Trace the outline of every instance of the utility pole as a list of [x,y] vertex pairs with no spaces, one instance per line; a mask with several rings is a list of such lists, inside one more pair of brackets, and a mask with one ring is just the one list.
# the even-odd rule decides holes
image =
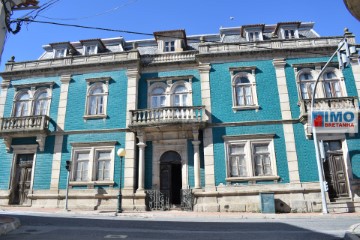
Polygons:
[[0,61],[1,63],[1,59],[7,34],[10,30],[9,25],[9,21],[13,10],[28,10],[38,6],[38,1],[36,0],[0,0]]

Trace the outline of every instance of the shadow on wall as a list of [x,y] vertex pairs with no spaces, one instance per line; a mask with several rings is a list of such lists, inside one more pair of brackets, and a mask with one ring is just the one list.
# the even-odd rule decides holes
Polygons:
[[289,213],[291,212],[291,208],[288,204],[284,202],[280,199],[275,199],[275,209],[277,213]]
[[[360,156],[360,150],[350,150],[349,153],[351,164],[353,167],[354,168],[353,161],[355,158],[359,158]],[[359,172],[356,172],[355,168],[354,170],[353,168],[353,175],[354,179],[360,179]],[[357,162],[359,162],[358,160]]]
[[98,210],[98,209],[101,204],[103,199],[106,200],[108,199],[104,199],[104,195],[108,194],[107,193],[107,192],[103,187],[99,187],[98,186],[97,191],[95,195],[95,198],[97,198],[97,203],[94,207],[94,210]]

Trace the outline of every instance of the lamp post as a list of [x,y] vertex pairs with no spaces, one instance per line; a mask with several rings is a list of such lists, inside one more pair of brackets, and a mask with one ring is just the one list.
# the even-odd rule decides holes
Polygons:
[[119,183],[119,190],[117,198],[118,202],[117,203],[117,213],[121,213],[122,211],[122,192],[121,188],[122,184],[122,173],[121,175],[122,169],[122,164],[123,158],[126,154],[126,152],[124,148],[120,148],[119,150],[118,148],[117,154],[120,158],[120,162]]
[[[321,158],[319,150],[319,143],[317,139],[316,127],[315,126],[313,116],[312,116],[314,108],[316,91],[317,86],[319,81],[327,66],[338,53],[343,46],[344,46],[346,39],[345,39],[339,44],[338,49],[337,49],[326,63],[317,77],[314,88],[312,94],[311,103],[311,107],[310,111],[311,115],[311,123],[313,138],[315,148],[315,152],[317,164],[321,193],[322,203],[322,213],[327,215],[328,211],[326,202],[326,198],[325,189],[326,181],[324,181],[323,168],[323,163],[321,160]],[[341,61],[341,59],[338,60]]]

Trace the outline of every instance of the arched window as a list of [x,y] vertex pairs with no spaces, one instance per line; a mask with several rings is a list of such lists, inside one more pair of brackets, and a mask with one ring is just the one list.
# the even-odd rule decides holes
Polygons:
[[47,91],[41,91],[36,97],[34,107],[34,115],[47,115],[48,110],[49,98]]
[[173,106],[187,106],[188,96],[188,90],[184,85],[180,85],[175,88],[173,96]]
[[151,108],[156,108],[165,107],[166,105],[166,101],[165,90],[161,87],[157,87],[153,89],[151,93]]
[[311,73],[309,72],[304,72],[299,76],[301,93],[302,99],[311,99],[312,97],[315,82]]
[[330,72],[327,72],[323,75],[324,83],[325,94],[327,98],[342,97],[342,93],[340,84],[340,80],[333,71],[328,71]]
[[236,102],[236,106],[249,106],[254,105],[252,89],[252,85],[250,81],[247,77],[243,76],[239,76],[235,78],[235,90]]
[[102,83],[98,84],[95,84],[91,87],[90,88],[88,94],[88,105],[87,114],[90,115],[104,115],[105,113],[105,100],[106,94],[104,90],[104,84]]
[[16,98],[15,103],[15,108],[14,115],[15,117],[19,117],[28,116],[29,114],[29,109],[30,97],[28,93],[26,92],[22,92],[24,93],[20,93]]

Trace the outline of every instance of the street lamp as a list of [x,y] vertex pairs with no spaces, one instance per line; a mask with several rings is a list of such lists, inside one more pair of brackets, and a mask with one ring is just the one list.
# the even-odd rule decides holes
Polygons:
[[[349,49],[347,44],[347,40],[345,37],[339,44],[337,49],[326,63],[317,77],[314,88],[312,94],[311,103],[311,107],[310,111],[311,115],[311,124],[314,144],[318,171],[322,202],[322,213],[327,215],[328,211],[328,210],[326,202],[326,196],[325,192],[327,187],[327,183],[324,179],[323,170],[323,163],[322,163],[320,154],[319,149],[319,143],[317,139],[316,127],[315,126],[313,117],[313,113],[315,101],[316,88],[321,77],[325,70],[328,65],[337,54],[340,68],[344,68],[344,65],[349,62],[348,58],[350,53],[349,54]],[[345,48],[346,52],[344,60],[342,59],[343,55],[343,54],[340,53],[343,48]]]
[[119,183],[119,190],[117,200],[118,200],[117,205],[117,213],[121,213],[122,211],[122,192],[121,188],[122,182],[122,173],[121,175],[122,168],[122,164],[123,158],[126,154],[126,152],[124,148],[120,148],[119,150],[118,148],[117,154],[120,158],[120,162]]

